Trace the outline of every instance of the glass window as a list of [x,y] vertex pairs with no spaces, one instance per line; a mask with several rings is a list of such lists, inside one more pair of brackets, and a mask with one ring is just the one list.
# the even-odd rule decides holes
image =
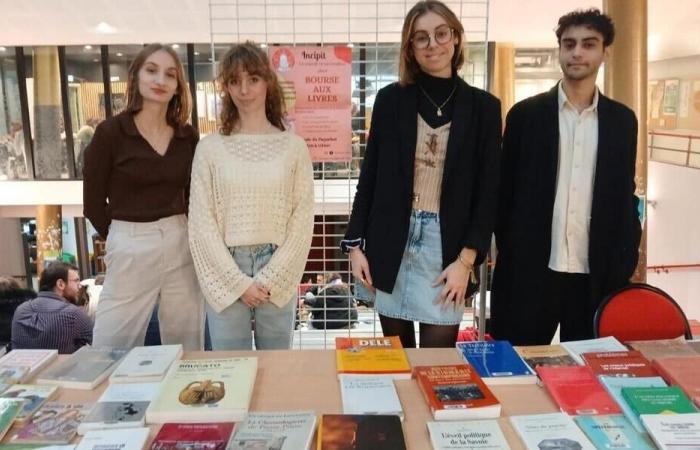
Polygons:
[[56,46],[39,46],[24,48],[27,92],[31,126],[34,162],[37,179],[57,179],[69,177],[67,162],[68,162],[65,138],[65,130],[61,97],[58,50]]
[[[217,128],[217,117],[220,110],[218,95],[216,91],[214,82],[215,76],[215,70],[214,59],[211,54],[211,46],[208,44],[194,44],[195,74],[196,90],[194,96],[197,108],[198,121],[200,136],[204,136],[215,132]],[[221,44],[215,46],[216,61],[223,56],[223,55],[231,46]]]
[[0,180],[26,179],[28,176],[21,111],[19,87],[17,73],[17,64],[14,47],[0,47]]
[[103,74],[102,72],[100,46],[96,45],[85,45],[83,46],[70,46],[65,48],[66,62],[66,72],[68,89],[69,109],[71,117],[76,173],[78,178],[82,178],[82,171],[84,155],[84,151],[92,139],[97,124],[105,119]]
[[[131,64],[135,57],[144,47],[140,45],[109,45],[109,58],[110,80],[112,111],[114,115],[124,110],[126,106],[126,91],[128,79],[128,71]],[[101,98],[101,105],[104,106],[104,95]]]

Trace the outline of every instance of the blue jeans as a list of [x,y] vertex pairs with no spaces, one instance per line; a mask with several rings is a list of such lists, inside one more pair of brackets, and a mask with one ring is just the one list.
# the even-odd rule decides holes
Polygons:
[[[208,323],[211,339],[212,350],[252,350],[254,337],[255,349],[289,349],[291,345],[296,311],[296,294],[284,307],[280,308],[271,303],[266,303],[254,308],[250,308],[240,299],[219,313],[207,304],[206,309]],[[253,277],[267,264],[277,247],[271,243],[262,245],[240,246],[229,248],[232,256],[240,269],[246,274]]]

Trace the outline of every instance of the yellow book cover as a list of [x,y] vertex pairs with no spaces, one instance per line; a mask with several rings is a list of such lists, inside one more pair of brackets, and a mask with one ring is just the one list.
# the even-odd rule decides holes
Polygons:
[[411,368],[404,350],[397,335],[389,337],[360,338],[336,337],[336,361],[338,374],[377,375],[386,374],[401,379],[411,379]]
[[225,358],[175,361],[162,383],[160,390],[146,411],[146,420],[148,424],[172,422],[194,423],[201,422],[240,421],[244,419],[248,411],[257,372],[257,357],[241,357],[239,358]]

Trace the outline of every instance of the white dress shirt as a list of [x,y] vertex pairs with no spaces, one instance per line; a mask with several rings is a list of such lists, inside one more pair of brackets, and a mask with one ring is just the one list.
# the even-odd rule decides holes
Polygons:
[[597,109],[599,94],[596,88],[592,104],[580,113],[568,99],[560,82],[558,87],[559,127],[559,155],[556,191],[553,213],[549,268],[555,271],[571,273],[589,273],[588,251],[590,219],[598,142],[598,114]]

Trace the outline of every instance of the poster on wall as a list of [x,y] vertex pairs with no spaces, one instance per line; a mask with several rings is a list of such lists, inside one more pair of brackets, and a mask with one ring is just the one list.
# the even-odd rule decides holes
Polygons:
[[339,162],[351,160],[351,65],[352,53],[351,48],[344,46],[327,47],[305,46],[296,47],[270,47],[269,58],[282,86],[288,113],[289,129],[305,138],[313,162]]
[[668,115],[675,116],[677,112],[679,100],[679,87],[680,83],[679,80],[666,80],[664,86],[663,109],[663,114]]
[[689,110],[688,107],[689,107],[690,91],[691,85],[689,81],[684,81],[680,83],[679,104],[679,117],[684,118],[688,117]]

